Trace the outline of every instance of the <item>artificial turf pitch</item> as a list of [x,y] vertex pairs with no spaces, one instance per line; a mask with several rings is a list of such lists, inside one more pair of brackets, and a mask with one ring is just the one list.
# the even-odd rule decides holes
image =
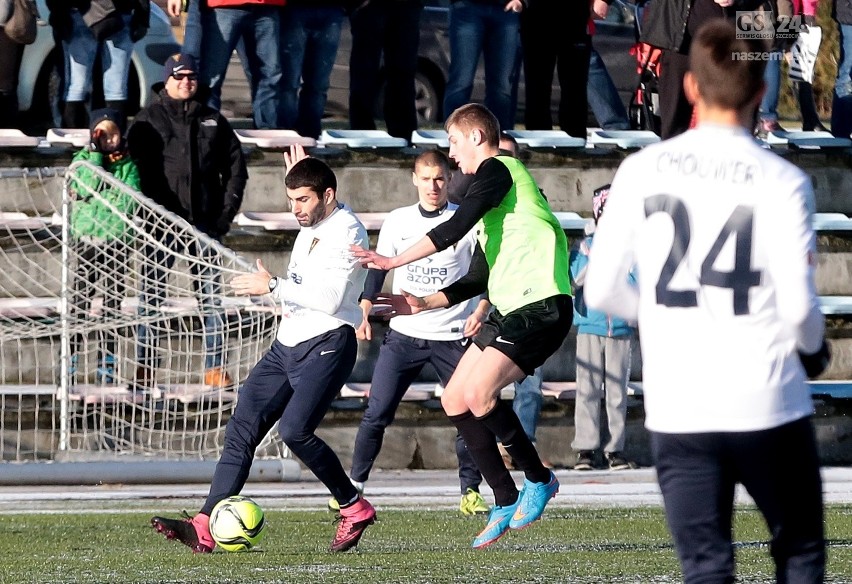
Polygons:
[[[306,583],[462,582],[466,583],[563,582],[593,583],[678,582],[682,580],[660,508],[548,508],[542,521],[524,531],[511,532],[486,550],[470,550],[471,539],[484,524],[484,518],[463,518],[451,511],[407,511],[378,509],[378,522],[368,530],[356,551],[336,555],[326,551],[334,530],[330,514],[317,511],[267,511],[268,530],[262,544],[249,552],[194,555],[186,547],[165,539],[150,527],[150,513],[117,506],[100,512],[29,513],[0,514],[0,583],[245,583],[258,584],[283,582]],[[756,510],[745,507],[737,509],[735,528],[739,582],[774,582],[765,526]],[[833,506],[826,508],[826,535],[829,540],[827,582],[852,582],[852,506]]]

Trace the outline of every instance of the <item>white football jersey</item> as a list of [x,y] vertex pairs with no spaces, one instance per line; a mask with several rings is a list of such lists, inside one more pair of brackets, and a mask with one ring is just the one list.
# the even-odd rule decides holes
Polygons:
[[[773,428],[811,414],[813,406],[797,350],[814,354],[821,346],[825,326],[814,285],[815,239],[810,222],[814,204],[811,182],[806,173],[761,147],[743,128],[703,125],[676,138],[649,147],[627,158],[617,171],[591,252],[585,290],[588,306],[639,321],[647,428],[656,432],[681,433],[724,431],[753,431]],[[639,287],[627,285],[627,273],[635,264]]]
[[349,209],[341,206],[320,222],[311,227],[302,227],[296,237],[287,272],[287,279],[280,278],[273,295],[281,301],[283,309],[281,322],[277,334],[277,339],[286,346],[290,347],[344,325],[359,327],[363,318],[359,303],[359,298],[367,274],[348,247],[353,244],[367,249],[369,245],[366,229]]
[[[476,243],[475,231],[471,231],[455,245],[427,257],[397,268],[393,272],[392,291],[397,294],[404,290],[417,296],[424,296],[437,292],[467,274]],[[452,217],[458,207],[451,203],[436,217],[423,217],[418,204],[397,209],[389,213],[381,228],[376,249],[378,254],[390,257],[400,254],[422,238],[432,229]],[[411,315],[396,316],[390,320],[389,327],[408,336],[422,339],[443,341],[463,339],[464,322],[477,306],[479,296],[451,307],[431,310]]]

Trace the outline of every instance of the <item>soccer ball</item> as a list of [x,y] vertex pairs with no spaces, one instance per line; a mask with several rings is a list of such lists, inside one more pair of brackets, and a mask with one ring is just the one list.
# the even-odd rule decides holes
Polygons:
[[212,536],[218,546],[227,551],[231,552],[247,550],[258,544],[265,531],[265,522],[263,510],[251,499],[243,496],[233,496],[220,501],[214,508],[210,516],[209,527]]

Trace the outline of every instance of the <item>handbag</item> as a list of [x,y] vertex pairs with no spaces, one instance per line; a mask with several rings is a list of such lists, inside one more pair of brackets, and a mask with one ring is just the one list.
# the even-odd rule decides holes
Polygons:
[[17,43],[26,45],[31,44],[35,41],[37,33],[37,19],[39,15],[35,0],[14,0],[14,5],[12,13],[4,27],[6,35],[13,41]]
[[0,0],[0,26],[5,26],[12,14],[14,9],[14,0]]
[[93,0],[90,4],[88,9],[83,15],[83,20],[98,41],[103,41],[119,31],[125,26],[123,16],[116,8],[113,0]]
[[789,70],[789,76],[791,80],[812,83],[814,78],[815,66],[823,32],[819,26],[808,26],[806,30],[799,31],[799,34],[791,48],[791,60]]

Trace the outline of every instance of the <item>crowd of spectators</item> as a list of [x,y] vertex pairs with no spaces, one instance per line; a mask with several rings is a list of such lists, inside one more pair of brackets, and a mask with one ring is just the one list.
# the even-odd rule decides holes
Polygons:
[[[183,19],[183,51],[198,62],[200,86],[208,89],[207,104],[217,110],[231,55],[237,50],[249,81],[254,128],[292,129],[304,136],[319,137],[332,73],[345,20],[350,19],[352,41],[349,71],[349,122],[351,129],[376,129],[376,112],[381,109],[388,133],[408,140],[418,125],[415,90],[423,0],[161,0],[170,17]],[[629,129],[628,115],[599,54],[591,46],[595,18],[605,18],[612,0],[565,2],[561,0],[450,0],[448,13],[449,71],[442,103],[444,116],[471,100],[480,59],[484,62],[485,86],[484,104],[495,113],[503,130],[515,127],[521,66],[525,75],[523,125],[530,130],[552,129],[554,124],[571,135],[585,138],[589,108],[603,129]],[[63,55],[63,86],[60,111],[62,127],[88,128],[96,60],[102,64],[104,104],[120,112],[128,111],[128,79],[133,44],[147,34],[151,0],[46,0],[54,38]],[[817,0],[733,0],[652,0],[644,12],[641,41],[662,50],[660,84],[661,135],[666,138],[684,131],[692,121],[692,109],[681,89],[692,33],[709,17],[724,16],[733,19],[737,11],[770,9],[774,17],[803,16],[806,26],[814,26]],[[850,85],[852,0],[834,0],[832,13],[840,32],[838,71],[835,84],[832,121],[836,135],[848,136],[851,126]],[[15,126],[17,74],[24,48],[0,30],[0,126]],[[781,76],[781,59],[769,61],[766,76],[767,89],[756,123],[756,133],[779,130],[777,107]],[[817,114],[811,83],[794,81],[794,93],[799,100],[804,130],[825,130]],[[555,112],[551,105],[554,71],[562,91]],[[789,54],[790,43],[777,38],[770,51]],[[376,107],[383,96],[383,108]]]

